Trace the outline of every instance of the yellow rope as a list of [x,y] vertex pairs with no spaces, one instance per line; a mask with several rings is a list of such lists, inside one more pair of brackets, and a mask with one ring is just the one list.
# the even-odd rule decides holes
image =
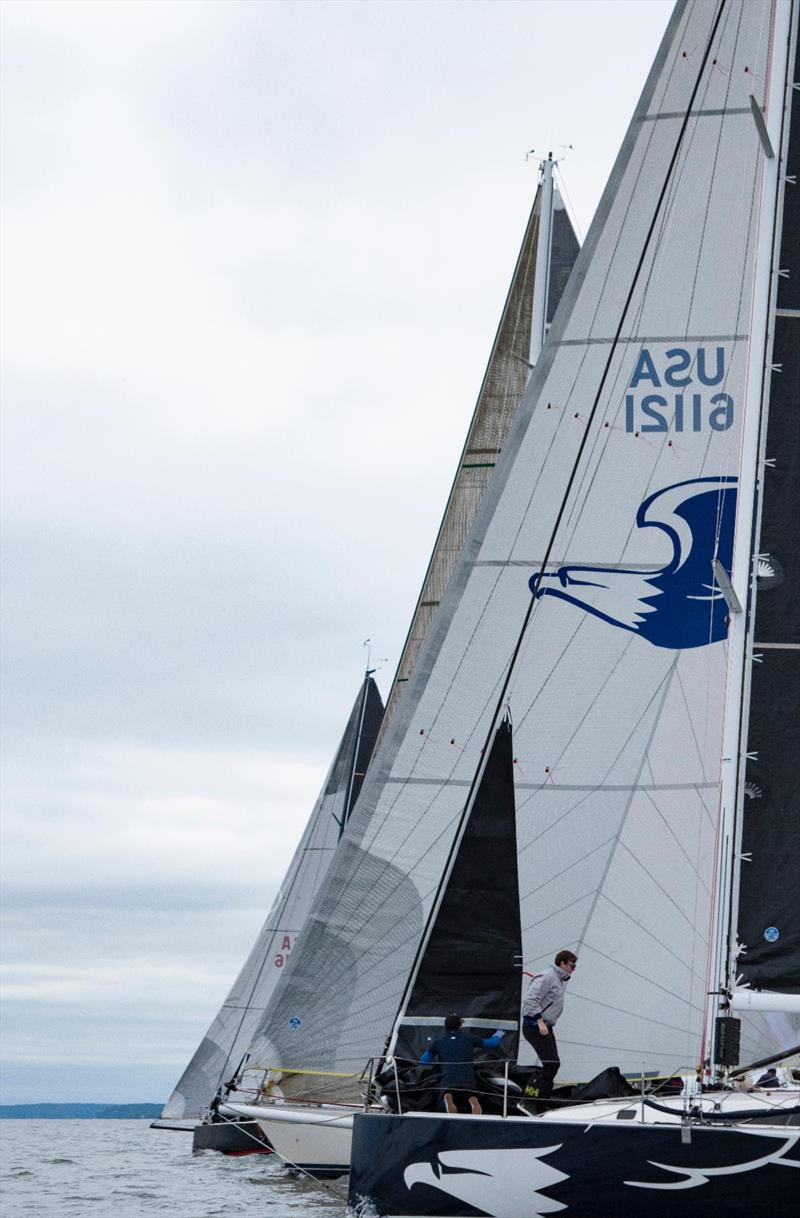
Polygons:
[[246,1072],[256,1071],[260,1072],[269,1071],[279,1074],[288,1075],[305,1075],[315,1077],[349,1078],[356,1079],[361,1078],[361,1073],[350,1073],[306,1070],[283,1066],[265,1066],[255,1063],[248,1063]]

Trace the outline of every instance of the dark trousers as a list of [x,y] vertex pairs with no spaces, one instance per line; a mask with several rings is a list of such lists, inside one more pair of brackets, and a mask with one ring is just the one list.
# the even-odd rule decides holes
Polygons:
[[560,1060],[554,1030],[551,1026],[547,1035],[541,1033],[537,1024],[530,1024],[523,1021],[523,1035],[527,1042],[531,1045],[541,1061],[541,1070],[539,1088],[539,1098],[549,1098],[552,1093],[554,1080],[560,1067]]

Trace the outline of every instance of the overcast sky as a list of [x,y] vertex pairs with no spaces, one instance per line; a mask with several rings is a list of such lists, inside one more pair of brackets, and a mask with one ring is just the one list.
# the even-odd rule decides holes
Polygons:
[[317,794],[359,683],[370,635],[387,692],[476,397],[535,186],[536,170],[524,154],[572,144],[562,174],[584,236],[672,7],[668,2],[253,2],[7,3],[3,4],[3,348],[4,1100],[163,1100],[226,993],[259,927]]

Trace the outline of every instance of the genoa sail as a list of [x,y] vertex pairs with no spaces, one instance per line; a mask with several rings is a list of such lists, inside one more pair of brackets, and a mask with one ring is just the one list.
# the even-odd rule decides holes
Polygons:
[[269,998],[281,978],[310,905],[336,851],[342,831],[357,800],[382,719],[383,706],[378,688],[368,671],[359,690],[326,780],[277,896],[256,941],[227,998],[177,1084],[164,1109],[164,1118],[202,1118],[212,1100],[235,1074]]
[[[253,1047],[263,1061],[347,1073],[379,1053],[397,1012],[458,826],[503,705],[514,717],[520,900],[525,962],[535,970],[567,946],[582,958],[559,1040],[568,1075],[590,1079],[612,1061],[627,1071],[693,1068],[702,1055],[709,1015],[707,966],[714,900],[715,848],[724,778],[723,721],[729,670],[729,587],[746,603],[750,560],[733,561],[752,526],[753,504],[738,493],[749,452],[742,443],[760,409],[765,337],[756,289],[770,274],[759,233],[775,206],[777,183],[771,137],[783,109],[783,92],[772,87],[773,6],[740,0],[678,2],[590,230],[468,536],[373,763],[337,859],[322,886],[284,986],[271,1003]],[[741,1053],[757,1058],[760,1032],[746,1032]],[[323,978],[335,979],[335,1012]]]

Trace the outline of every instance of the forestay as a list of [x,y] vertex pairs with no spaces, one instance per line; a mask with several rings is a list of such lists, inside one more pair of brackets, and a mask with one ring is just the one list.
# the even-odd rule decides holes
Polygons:
[[[744,426],[759,400],[752,390],[763,359],[763,330],[751,331],[758,231],[764,208],[766,146],[751,101],[768,116],[781,99],[765,96],[772,4],[698,0],[677,5],[582,252],[493,477],[396,713],[376,757],[336,862],[315,902],[287,984],[268,1009],[252,1050],[255,1063],[353,1072],[380,1050],[394,1018],[434,893],[496,716],[506,702],[513,712],[523,944],[528,968],[540,968],[563,946],[576,950],[581,960],[559,1033],[565,1076],[589,1078],[611,1063],[625,1070],[673,1070],[697,1064],[703,1031],[714,846],[723,765],[721,728],[727,665],[727,604],[712,563],[746,598],[748,571],[731,569],[736,530],[750,527],[752,504],[736,505]],[[742,1056],[759,1054],[754,1038],[743,1043]]]

